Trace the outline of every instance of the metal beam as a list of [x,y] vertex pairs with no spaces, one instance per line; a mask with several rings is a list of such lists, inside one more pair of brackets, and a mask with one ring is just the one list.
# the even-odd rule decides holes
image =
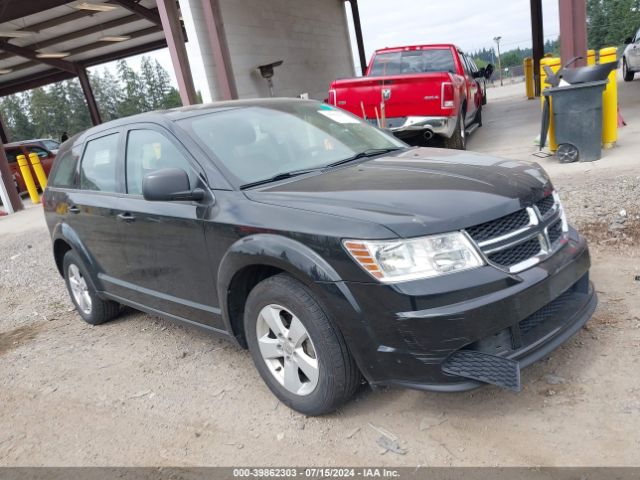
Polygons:
[[161,17],[158,11],[149,9],[132,0],[111,0],[111,3],[115,3],[120,5],[130,11],[147,20],[148,20],[157,25],[162,25]]
[[571,66],[585,66],[587,54],[587,34],[586,11],[586,0],[559,0],[560,38],[560,52],[563,65],[576,56],[581,58]]
[[6,132],[4,120],[2,115],[0,112],[0,140],[2,144],[10,143],[9,142],[9,138]]
[[[70,57],[71,56],[88,51],[92,51],[110,44],[111,46],[111,42],[98,41],[90,44],[85,45],[69,50]],[[156,26],[152,26],[138,31],[127,33],[133,39],[138,38],[160,32],[160,28]],[[30,68],[41,63],[40,59],[35,59],[37,60],[18,64],[11,66],[13,72]],[[63,61],[67,63],[73,63],[69,61]],[[83,62],[72,62],[77,64]],[[0,50],[3,48],[0,44]]]
[[532,42],[532,55],[534,63],[534,86],[535,96],[540,96],[540,61],[544,55],[544,42],[543,21],[542,0],[530,0],[531,20]]
[[0,23],[11,21],[54,8],[68,3],[68,0],[19,0],[17,1],[5,0],[0,3]]
[[30,49],[11,44],[6,41],[0,42],[0,49],[22,57],[30,59],[38,63],[46,64],[63,71],[65,71],[76,74],[76,68],[75,63],[59,59],[45,58],[38,58],[36,52]]
[[[124,25],[139,20],[138,15],[130,15],[123,17],[100,24],[94,25],[90,27],[75,31],[50,39],[23,46],[25,48],[33,48],[42,49],[61,43],[88,35]],[[3,60],[14,55],[4,53],[6,54],[0,54],[0,60]]]
[[94,126],[100,124],[102,122],[98,107],[92,90],[87,73],[85,68],[79,67],[77,72],[79,81],[85,97],[89,111],[92,123]]
[[214,59],[218,88],[221,99],[228,100],[238,98],[237,89],[232,69],[232,65],[227,40],[221,15],[218,0],[201,0],[207,32]]
[[[197,103],[197,98],[185,45],[185,42],[175,0],[157,0],[158,7],[174,70],[178,84],[180,95],[183,105],[191,105]],[[119,2],[123,0],[116,0]]]
[[[5,83],[0,83],[0,97],[28,90],[53,83],[69,79],[74,78],[76,74],[55,70],[47,70],[29,75],[28,79],[22,78],[18,78]],[[166,41],[163,39],[153,41],[149,43],[128,48],[128,49],[112,52],[80,62],[82,66],[86,67],[98,65],[119,59],[161,49],[167,47]]]
[[367,68],[367,63],[365,55],[365,51],[363,38],[358,4],[358,0],[349,0],[351,7],[352,14],[356,39],[357,42],[358,54],[363,77]]

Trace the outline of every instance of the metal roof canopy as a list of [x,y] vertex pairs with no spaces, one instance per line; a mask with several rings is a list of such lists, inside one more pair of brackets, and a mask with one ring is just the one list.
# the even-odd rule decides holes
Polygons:
[[[178,59],[179,71],[176,72],[183,104],[194,103],[196,96],[186,54],[184,34],[175,0],[0,0],[0,97],[24,91],[74,77],[79,78],[93,125],[101,123],[99,112],[85,68],[162,48],[169,47],[175,66]],[[15,191],[2,144],[9,142],[0,117],[0,172],[14,211],[23,207]]]
[[[71,2],[63,0],[5,0],[0,7],[0,72],[7,71],[0,75],[0,97],[77,76],[78,70],[129,56],[162,48],[167,46],[155,0],[113,0],[103,3],[80,0]],[[37,58],[41,52],[62,52],[70,54],[62,58]],[[77,8],[83,4],[96,8],[105,7],[109,11],[100,11]]]

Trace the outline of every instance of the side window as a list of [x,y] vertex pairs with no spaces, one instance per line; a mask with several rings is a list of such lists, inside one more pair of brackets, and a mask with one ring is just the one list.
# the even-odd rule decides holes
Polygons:
[[142,180],[145,175],[155,170],[170,168],[179,168],[188,173],[191,188],[194,188],[197,181],[197,175],[185,157],[170,139],[161,133],[153,130],[139,129],[141,130],[132,130],[128,133],[126,160],[126,176],[127,194],[142,195]]
[[67,150],[62,156],[57,157],[54,164],[54,168],[49,179],[49,185],[56,187],[73,187],[75,183],[75,174],[77,162],[79,157],[80,149],[79,147],[75,147],[71,150]]
[[80,176],[80,188],[86,190],[113,192],[117,192],[117,151],[119,134],[115,133],[88,142],[82,160]]
[[49,156],[49,152],[46,150],[40,147],[36,146],[28,146],[27,149],[30,153],[35,153],[41,158],[45,158]]
[[462,61],[465,72],[469,75],[473,74],[472,73],[469,62],[465,54],[460,53],[460,57]]

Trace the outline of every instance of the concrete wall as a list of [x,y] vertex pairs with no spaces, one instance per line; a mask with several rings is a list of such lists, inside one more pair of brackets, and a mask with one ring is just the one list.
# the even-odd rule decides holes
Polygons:
[[[269,97],[267,82],[256,71],[257,66],[283,59],[284,64],[275,70],[274,87],[276,96],[296,96],[307,92],[311,98],[324,99],[331,81],[336,78],[353,76],[354,66],[343,0],[220,0],[220,11],[227,39],[231,61],[239,98]],[[180,0],[182,8],[190,4],[191,12],[194,19],[187,22],[187,14],[185,19],[189,33],[191,42],[196,36],[200,44],[207,41],[204,22],[199,19],[198,0]],[[201,58],[190,58],[191,63],[200,62],[205,65],[212,98],[217,98],[215,84],[213,62],[207,47],[201,45]]]

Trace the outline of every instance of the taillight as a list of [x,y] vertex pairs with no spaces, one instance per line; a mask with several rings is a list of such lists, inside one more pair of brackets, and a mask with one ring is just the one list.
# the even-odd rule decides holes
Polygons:
[[328,103],[331,105],[337,106],[337,103],[336,90],[332,89],[329,91]]
[[442,109],[449,108],[454,108],[455,104],[454,97],[454,88],[452,83],[448,82],[443,82],[442,85],[441,99],[442,103]]

